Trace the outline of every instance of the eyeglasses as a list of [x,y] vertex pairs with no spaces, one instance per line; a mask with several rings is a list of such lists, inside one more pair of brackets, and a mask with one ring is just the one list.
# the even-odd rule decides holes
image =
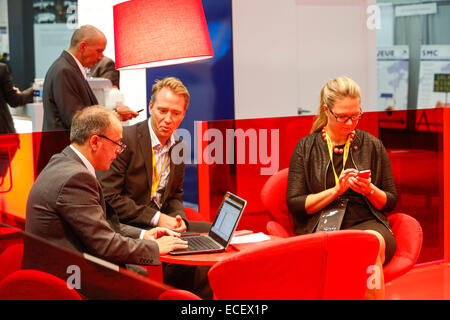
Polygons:
[[99,137],[104,138],[115,144],[116,146],[120,148],[120,153],[122,153],[126,148],[126,146],[121,140],[120,143],[118,143],[107,137],[103,135],[99,135],[101,134],[97,135]]
[[332,108],[328,108],[328,109],[333,116],[335,117],[337,122],[344,123],[348,122],[349,119],[353,122],[359,121],[361,119],[363,112],[360,112],[359,114],[351,116],[338,116],[330,109]]

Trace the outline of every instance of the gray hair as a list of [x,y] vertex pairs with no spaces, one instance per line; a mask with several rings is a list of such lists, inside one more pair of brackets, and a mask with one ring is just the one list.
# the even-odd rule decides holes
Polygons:
[[84,25],[77,29],[76,29],[72,36],[70,44],[70,48],[74,49],[78,47],[78,46],[82,41],[86,41],[90,44],[100,36],[106,38],[103,32],[97,28],[91,25]]
[[97,105],[86,107],[76,112],[72,120],[70,135],[70,142],[82,145],[92,136],[104,133],[110,126],[113,121],[120,121],[118,114],[103,106]]

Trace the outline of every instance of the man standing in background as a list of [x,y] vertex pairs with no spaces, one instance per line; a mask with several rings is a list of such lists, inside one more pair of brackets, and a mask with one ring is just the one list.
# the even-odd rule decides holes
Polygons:
[[111,59],[105,56],[103,56],[103,58],[93,66],[90,70],[90,75],[95,78],[104,78],[109,79],[112,83],[113,86],[117,86],[117,88],[120,88],[120,73],[119,71],[115,69],[115,62]]
[[7,104],[12,107],[22,106],[33,101],[33,91],[32,87],[28,88],[22,92],[13,85],[12,78],[9,70],[7,65],[3,63],[0,63],[0,134],[7,134],[16,132],[14,126],[13,120]]
[[[85,25],[76,30],[72,36],[70,47],[67,51],[63,51],[61,55],[50,67],[45,78],[43,92],[43,106],[44,110],[43,131],[58,130],[65,130],[70,129],[71,122],[75,112],[87,106],[99,104],[86,79],[86,72],[85,68],[91,68],[103,58],[103,52],[105,49],[107,41],[105,35],[98,29],[90,25]],[[129,120],[139,115],[124,105],[115,109],[123,121]]]

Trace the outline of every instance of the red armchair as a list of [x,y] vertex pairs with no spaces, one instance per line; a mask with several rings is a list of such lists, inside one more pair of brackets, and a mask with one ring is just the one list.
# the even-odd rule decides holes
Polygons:
[[[385,283],[389,282],[409,271],[415,264],[420,253],[423,239],[423,233],[420,225],[418,221],[412,217],[403,213],[390,214],[388,218],[396,240],[397,248],[393,258],[383,268]],[[293,229],[294,231],[292,216],[289,212],[286,203],[286,193],[288,174],[288,167],[276,173],[266,181],[261,191],[261,201],[268,211],[271,220],[267,224],[267,230],[269,234],[281,237],[289,237],[294,236]]]
[[210,269],[208,276],[215,299],[252,300],[295,299],[363,299],[367,288],[366,284],[369,276],[367,272],[368,267],[374,264],[378,252],[379,244],[375,235],[363,231],[348,230],[339,232],[320,232],[261,243],[251,248],[246,249],[219,262]]
[[0,281],[4,279],[8,275],[13,272],[21,269],[22,260],[23,252],[23,241],[21,233],[21,229],[10,227],[0,227]]
[[4,250],[9,246],[16,243],[22,243],[22,237],[20,233],[21,229],[16,228],[12,227],[2,227],[0,222],[0,253]]
[[80,300],[82,299],[76,290],[67,288],[68,286],[65,281],[51,274],[35,270],[19,270],[9,275],[0,282],[0,300]]
[[189,291],[178,289],[174,289],[170,290],[166,290],[159,296],[158,300],[202,300],[202,299],[193,293]]
[[23,252],[23,243],[16,243],[9,246],[4,250],[0,254],[0,281],[10,274],[21,269],[22,260]]
[[286,202],[286,196],[288,173],[288,168],[285,168],[276,173],[266,181],[261,191],[261,199],[263,204],[268,211],[268,215],[270,220],[267,224],[267,230],[269,234],[281,237],[285,237],[294,236],[294,227],[292,215],[289,212]]
[[419,256],[421,250],[423,239],[423,234],[422,229],[418,221],[409,215],[402,213],[395,213],[388,217],[389,222],[394,234],[396,241],[397,248],[392,259],[383,267],[385,283],[387,283],[411,270],[415,264]]
[[187,220],[194,221],[207,221],[198,211],[192,208],[184,206],[184,211],[186,215]]

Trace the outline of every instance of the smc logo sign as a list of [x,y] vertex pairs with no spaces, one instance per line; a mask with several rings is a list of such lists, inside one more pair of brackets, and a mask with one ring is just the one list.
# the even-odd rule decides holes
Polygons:
[[439,51],[436,49],[423,49],[422,52],[422,57],[438,57],[439,55]]

